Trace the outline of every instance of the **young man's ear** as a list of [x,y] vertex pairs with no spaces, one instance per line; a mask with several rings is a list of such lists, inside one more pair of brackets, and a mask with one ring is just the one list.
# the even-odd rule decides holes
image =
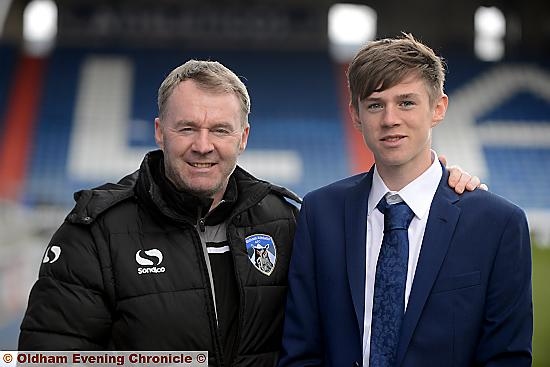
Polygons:
[[442,94],[444,95],[440,96],[436,103],[434,110],[432,125],[433,128],[435,126],[445,118],[446,111],[448,107],[448,101],[449,103],[448,97],[446,94]]
[[357,130],[361,131],[361,121],[359,117],[357,109],[350,103],[348,106],[348,108],[353,124],[353,125]]

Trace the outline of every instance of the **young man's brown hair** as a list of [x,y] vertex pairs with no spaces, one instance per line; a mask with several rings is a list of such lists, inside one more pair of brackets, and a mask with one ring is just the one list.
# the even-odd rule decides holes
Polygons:
[[351,100],[351,105],[357,112],[359,102],[376,91],[383,91],[396,85],[411,74],[417,73],[426,83],[432,104],[443,92],[443,87],[445,79],[445,65],[443,60],[435,54],[433,50],[416,39],[410,34],[403,33],[402,38],[392,39],[383,39],[367,43],[356,55],[350,64],[347,74]]

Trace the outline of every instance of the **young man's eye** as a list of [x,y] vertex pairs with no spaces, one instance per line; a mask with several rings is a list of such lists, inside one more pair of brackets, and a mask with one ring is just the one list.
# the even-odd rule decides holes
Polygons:
[[401,104],[403,107],[411,107],[415,105],[415,102],[414,101],[406,100],[404,101],[402,101]]
[[372,103],[368,105],[367,104],[367,109],[373,111],[378,110],[383,108],[382,104],[378,103]]

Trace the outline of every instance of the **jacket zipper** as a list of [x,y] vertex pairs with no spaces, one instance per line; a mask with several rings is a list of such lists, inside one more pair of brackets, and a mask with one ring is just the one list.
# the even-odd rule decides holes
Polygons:
[[203,255],[204,263],[206,266],[211,299],[214,308],[215,318],[215,335],[212,336],[217,341],[219,353],[216,357],[217,362],[219,367],[223,367],[225,363],[224,358],[223,347],[220,340],[219,335],[220,330],[219,329],[218,316],[214,283],[208,251],[206,244],[206,238],[202,236],[206,231],[206,225],[205,223],[209,213],[208,213],[203,217],[201,217],[201,209],[199,206],[197,216],[197,222],[196,227],[198,227],[199,233],[199,238]]
[[199,206],[198,211],[198,216],[197,225],[200,231],[199,235],[203,252],[204,257],[208,273],[209,282],[211,290],[211,294],[213,302],[215,314],[216,323],[216,327],[219,328],[218,321],[218,317],[216,299],[215,289],[214,287],[213,276],[210,263],[208,251],[206,243],[206,239],[204,236],[206,228],[205,221],[208,216],[208,213],[203,217],[200,216],[201,212],[201,208]]
[[[221,343],[219,336],[218,338],[219,333],[217,317],[217,313],[214,293],[213,278],[211,272],[209,259],[205,242],[203,246],[203,241],[200,233],[197,233],[201,247],[203,250],[203,256],[204,264],[207,268],[207,275],[209,279],[209,284],[206,288],[210,290],[211,299],[213,303],[215,314],[215,328],[213,337],[214,341],[213,347],[217,363],[219,367],[223,367],[225,365],[223,349]],[[184,223],[191,226],[196,229],[198,228],[200,232],[204,233],[206,229],[205,221],[208,216],[208,212],[204,217],[201,217],[201,211],[199,206],[197,217],[197,221],[194,226],[189,220],[182,220],[172,215],[163,214],[177,222]],[[217,349],[218,353],[215,353]]]

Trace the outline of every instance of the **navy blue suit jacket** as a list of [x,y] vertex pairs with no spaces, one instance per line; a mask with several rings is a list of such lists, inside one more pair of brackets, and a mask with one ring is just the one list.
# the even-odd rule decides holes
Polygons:
[[[396,366],[416,367],[509,366],[518,367],[531,365],[532,316],[531,255],[529,232],[525,214],[520,208],[490,192],[479,190],[458,195],[447,185],[448,173],[445,169],[432,203],[398,346]],[[370,172],[348,178],[309,193],[304,199],[296,233],[289,275],[289,289],[285,320],[282,352],[279,366],[362,366],[362,342],[364,318],[366,225],[367,202],[372,182],[372,168]]]

